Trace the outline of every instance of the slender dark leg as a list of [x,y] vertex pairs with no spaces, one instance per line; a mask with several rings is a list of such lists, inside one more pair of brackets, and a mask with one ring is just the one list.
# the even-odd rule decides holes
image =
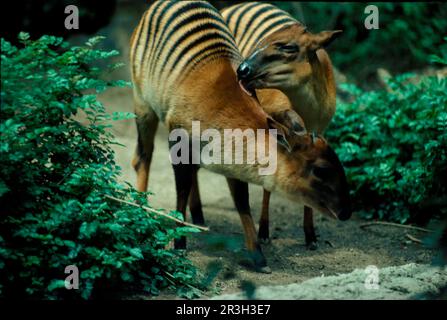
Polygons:
[[261,272],[270,273],[271,271],[267,264],[267,263],[256,237],[256,230],[250,211],[249,201],[248,184],[237,179],[227,178],[227,180],[235,205],[240,217],[244,231],[246,246],[253,260],[256,269]]
[[192,183],[191,192],[189,198],[189,206],[191,213],[193,223],[199,225],[204,225],[205,223],[203,215],[202,205],[200,197],[198,181],[198,172],[199,166],[195,166],[192,175]]
[[303,227],[305,235],[305,239],[307,248],[311,250],[316,250],[318,245],[317,244],[317,238],[315,232],[313,221],[313,212],[312,208],[305,206],[304,207],[304,216]]
[[[176,186],[177,196],[177,205],[176,210],[182,213],[185,221],[186,219],[186,209],[189,195],[191,190],[192,180],[193,166],[189,164],[177,164],[173,166]],[[174,244],[174,249],[186,249],[186,237],[183,236],[179,239],[175,239]]]
[[154,140],[159,121],[155,113],[149,108],[146,110],[150,110],[144,114],[138,113],[139,108],[136,105],[136,111],[137,115],[136,122],[138,136],[137,141],[137,146],[134,157],[132,161],[132,165],[136,172],[137,176],[137,181],[136,186],[137,190],[143,192],[147,191],[150,165],[154,148]]
[[259,223],[258,240],[262,243],[270,243],[269,230],[269,202],[271,193],[268,191],[264,189],[263,196],[262,208],[261,215]]

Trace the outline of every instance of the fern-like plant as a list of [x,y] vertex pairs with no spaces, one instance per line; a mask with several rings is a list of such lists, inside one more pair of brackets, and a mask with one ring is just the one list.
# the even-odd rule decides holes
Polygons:
[[[103,106],[96,98],[96,93],[112,86],[127,86],[126,81],[105,82],[98,77],[104,71],[90,64],[117,55],[116,51],[107,52],[95,48],[100,37],[92,38],[84,47],[71,47],[60,38],[45,35],[36,41],[31,41],[28,34],[22,33],[20,37],[21,46],[17,47],[1,39],[0,186],[0,296],[8,298],[17,297],[59,299],[92,298],[124,292],[156,294],[163,288],[177,289],[179,294],[191,297],[197,294],[197,270],[179,251],[166,248],[173,238],[198,231],[192,228],[178,228],[169,220],[154,216],[142,209],[111,200],[108,196],[146,204],[146,194],[136,192],[132,187],[116,182],[121,169],[115,164],[111,144],[115,143],[106,121],[111,118],[130,118],[132,114],[120,113],[108,116]],[[79,269],[79,290],[67,290],[64,284],[65,268],[73,264]],[[80,113],[86,115],[87,123],[80,123],[74,116]]]

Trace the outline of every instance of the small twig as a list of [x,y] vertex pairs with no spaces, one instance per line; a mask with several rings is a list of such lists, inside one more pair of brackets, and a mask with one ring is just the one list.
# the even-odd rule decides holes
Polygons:
[[415,242],[418,243],[422,244],[423,243],[422,240],[419,239],[412,236],[413,235],[407,234],[406,233],[406,237]]
[[168,277],[164,278],[169,281],[172,285],[176,286],[175,282]]
[[411,229],[426,232],[434,232],[434,231],[429,229],[418,227],[413,226],[409,225],[403,225],[395,223],[390,222],[376,221],[377,222],[373,222],[360,225],[360,228],[365,228],[369,226],[380,225],[392,226],[402,228]]
[[167,214],[157,210],[141,205],[139,205],[135,203],[123,200],[114,197],[112,196],[106,195],[104,196],[115,201],[127,204],[132,206],[141,208],[148,212],[150,212],[164,217],[172,220],[178,223],[183,225],[192,227],[205,231],[209,231],[209,228],[207,227],[200,226],[190,223],[184,221],[171,216]]

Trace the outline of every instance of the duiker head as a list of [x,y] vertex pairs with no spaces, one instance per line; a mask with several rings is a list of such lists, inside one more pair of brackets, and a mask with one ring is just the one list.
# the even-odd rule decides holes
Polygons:
[[263,39],[252,52],[239,66],[237,71],[238,77],[244,87],[249,90],[267,88],[274,88],[284,90],[302,85],[308,81],[312,74],[311,60],[316,58],[316,51],[329,45],[342,31],[338,30],[334,31],[324,31],[314,34],[306,30],[303,25],[298,23],[286,26]]
[[[286,115],[287,120],[286,124],[275,116],[281,123],[273,119],[268,119],[269,128],[277,129],[277,141],[284,150],[295,161],[296,165],[284,171],[284,174],[278,176],[279,179],[290,180],[283,183],[291,188],[286,192],[297,200],[301,201],[306,205],[318,211],[340,220],[345,220],[349,219],[352,213],[348,185],[344,169],[338,157],[327,141],[320,136],[317,136],[302,129],[302,122],[294,123],[296,118]],[[294,111],[289,111],[289,113],[294,113]]]

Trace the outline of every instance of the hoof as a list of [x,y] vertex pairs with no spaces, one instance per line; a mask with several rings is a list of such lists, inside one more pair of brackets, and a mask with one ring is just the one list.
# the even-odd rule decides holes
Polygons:
[[310,250],[314,251],[315,250],[319,247],[318,246],[317,242],[313,241],[311,242],[306,244],[307,249]]
[[264,245],[268,245],[271,244],[271,239],[269,238],[258,238],[258,242]]

